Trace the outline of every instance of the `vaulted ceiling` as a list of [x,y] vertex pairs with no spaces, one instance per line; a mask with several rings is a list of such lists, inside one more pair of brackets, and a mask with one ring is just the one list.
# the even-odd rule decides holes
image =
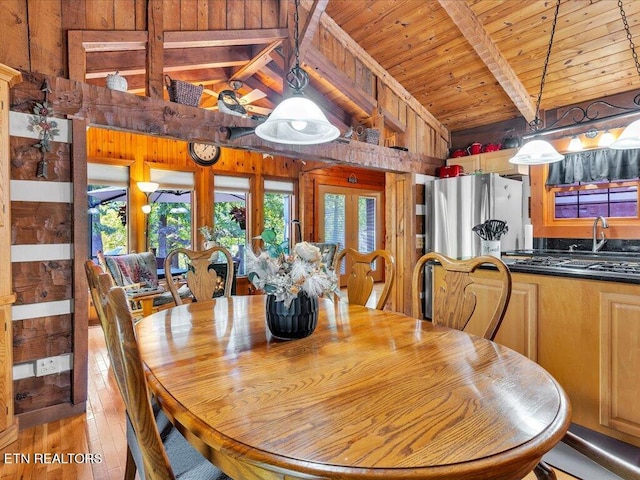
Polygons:
[[[302,7],[313,12],[317,20],[340,28],[446,128],[453,132],[521,117],[533,119],[545,58],[547,53],[556,2],[549,0],[303,0]],[[633,59],[618,4],[615,0],[562,0],[540,108],[547,110],[640,89],[640,74]],[[256,114],[265,113],[282,99],[284,63],[282,53],[287,29],[276,29],[251,37],[229,31],[225,41],[188,43],[182,36],[178,42],[165,37],[164,69],[172,78],[203,84],[205,93],[201,107],[216,108],[218,92],[230,88],[229,79],[241,80],[236,93],[241,97],[248,94]],[[367,122],[366,106],[360,105],[348,87],[323,77],[319,58],[303,57],[303,65],[312,72],[312,95],[329,111],[331,119],[342,125]],[[103,83],[106,72],[118,70],[127,77],[131,91],[144,92],[144,49],[135,47],[110,52],[98,51],[87,55],[87,82]],[[622,0],[622,6],[634,41],[640,45],[640,0]]]

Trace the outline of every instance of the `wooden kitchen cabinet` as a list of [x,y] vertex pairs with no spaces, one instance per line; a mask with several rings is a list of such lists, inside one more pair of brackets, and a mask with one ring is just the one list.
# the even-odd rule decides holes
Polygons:
[[17,439],[18,423],[14,414],[13,391],[13,359],[12,355],[13,343],[11,306],[15,300],[15,296],[12,291],[11,266],[11,236],[9,179],[10,175],[9,116],[10,94],[10,87],[21,80],[21,73],[11,68],[0,64],[0,449],[13,442]]
[[445,165],[462,165],[465,173],[469,174],[474,172],[480,170],[484,173],[496,173],[500,175],[528,175],[528,166],[524,165],[517,165],[509,163],[509,159],[517,152],[517,149],[506,149],[498,151],[447,159]]
[[570,399],[572,407],[572,422],[640,447],[640,377],[637,373],[640,369],[640,285],[556,276],[512,273],[514,282],[536,283],[538,287],[538,306],[537,361],[544,368],[562,385]]
[[[526,282],[512,282],[512,292],[505,316],[497,334],[495,341],[500,344],[508,347],[535,361],[537,360],[537,320],[538,284]],[[489,270],[476,271],[475,282],[472,287],[477,299],[476,309],[465,331],[478,335],[481,335],[495,308],[500,292],[500,283],[495,279],[497,272]],[[434,288],[439,288],[443,283],[444,270],[436,266],[434,274]]]
[[602,425],[640,438],[640,379],[638,373],[640,369],[640,297],[636,294],[604,291],[600,295],[600,419]]
[[[535,360],[558,381],[570,398],[572,409],[572,422],[636,446],[640,447],[640,351],[640,284],[634,284],[557,276],[528,274],[512,272],[512,294],[506,314],[495,341]],[[488,269],[477,272],[479,278],[473,286],[478,303],[467,331],[478,335],[498,296],[497,272]],[[434,267],[434,289],[443,285],[443,268]]]
[[462,166],[464,174],[471,174],[475,172],[480,170],[481,166],[480,161],[480,155],[469,155],[462,157],[450,158],[446,160],[446,165],[458,165]]

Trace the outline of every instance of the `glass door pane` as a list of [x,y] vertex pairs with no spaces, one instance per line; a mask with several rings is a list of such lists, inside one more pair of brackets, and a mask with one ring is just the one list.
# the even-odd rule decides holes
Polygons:
[[[339,244],[338,251],[348,247],[361,252],[369,252],[381,248],[383,236],[382,230],[381,193],[341,187],[320,186],[319,191],[321,202],[318,225],[319,229],[318,241]],[[373,264],[373,274],[376,281],[381,281],[383,277],[383,269]],[[341,277],[341,285],[346,283],[346,273],[351,268],[343,263],[340,268]]]
[[372,197],[360,196],[358,198],[358,244],[359,242],[358,250],[361,252],[373,252],[376,248],[377,242],[376,219],[376,215],[377,211],[376,206],[376,198]]
[[339,251],[346,247],[346,196],[341,194],[326,193],[323,198],[324,210],[324,229],[322,241],[329,243],[334,243],[339,245],[338,250]]

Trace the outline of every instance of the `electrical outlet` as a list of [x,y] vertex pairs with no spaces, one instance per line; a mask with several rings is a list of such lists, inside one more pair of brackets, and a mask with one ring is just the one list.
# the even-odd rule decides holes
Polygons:
[[47,375],[56,374],[60,372],[60,363],[58,357],[47,357],[49,358],[38,359],[36,362],[36,376],[38,377]]

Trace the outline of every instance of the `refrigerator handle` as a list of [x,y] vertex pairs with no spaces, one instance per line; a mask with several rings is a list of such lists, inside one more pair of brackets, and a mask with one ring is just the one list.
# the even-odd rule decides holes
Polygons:
[[489,191],[489,183],[483,182],[482,188],[483,188],[482,194],[481,209],[480,214],[481,212],[481,220],[484,221],[490,219],[491,206],[489,204],[490,200]]

